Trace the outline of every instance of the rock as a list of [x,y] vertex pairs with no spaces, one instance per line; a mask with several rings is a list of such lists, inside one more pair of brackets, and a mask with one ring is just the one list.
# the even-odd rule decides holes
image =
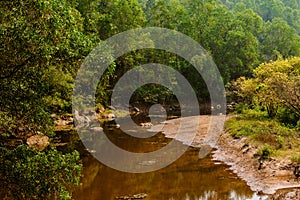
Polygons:
[[116,199],[127,200],[142,199],[146,198],[148,195],[144,193],[139,193],[141,194],[136,194],[129,196],[125,195],[127,196],[124,196],[116,197]]
[[32,136],[28,138],[26,143],[27,143],[29,147],[34,148],[37,150],[42,151],[50,144],[49,141],[49,137],[42,135],[35,135],[33,136]]
[[84,126],[88,126],[91,121],[88,117],[84,115],[80,116],[78,111],[76,110],[74,110],[74,116],[76,124],[76,126],[80,126],[78,127]]
[[120,128],[120,124],[114,123],[113,124],[107,125],[107,127],[116,128]]
[[107,107],[111,110],[115,110],[117,109],[113,106],[109,106]]
[[73,118],[71,118],[67,120],[61,119],[55,120],[54,122],[55,126],[61,126],[72,125],[74,122]]
[[101,132],[103,131],[103,128],[99,126],[95,127],[89,128],[94,131]]
[[236,102],[232,102],[229,104],[227,104],[227,108],[229,111],[233,111],[237,103]]
[[146,122],[144,123],[140,123],[140,126],[145,127],[150,127],[154,125],[150,122]]
[[295,166],[293,172],[294,175],[297,181],[298,181],[298,180],[300,176],[300,168],[299,170],[300,166]]
[[148,161],[144,161],[137,163],[140,165],[145,166],[149,166],[153,165],[158,161],[154,160],[146,160]]
[[69,121],[72,121],[73,123],[74,120],[72,116],[71,118],[70,116]]
[[92,153],[96,153],[96,150],[91,150],[88,152]]
[[49,116],[53,119],[56,118],[57,115],[54,113]]
[[86,123],[88,123],[92,121],[88,118],[90,117],[84,116],[85,120]]
[[60,119],[55,121],[54,122],[55,127],[56,126],[60,126],[64,124],[61,123],[64,121]]
[[133,111],[138,112],[140,112],[140,109],[136,107],[133,107]]
[[116,118],[115,114],[111,113],[107,115],[106,118],[110,120],[114,120]]
[[140,109],[136,107],[130,106],[129,107],[130,112],[135,114],[141,111],[140,110]]

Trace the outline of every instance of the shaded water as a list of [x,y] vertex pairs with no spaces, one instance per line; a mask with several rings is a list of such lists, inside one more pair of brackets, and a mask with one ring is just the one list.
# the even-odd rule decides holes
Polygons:
[[[146,193],[148,196],[144,199],[159,200],[171,199],[178,200],[200,200],[216,199],[220,200],[224,199],[265,199],[267,197],[259,196],[248,187],[245,182],[239,179],[226,165],[212,161],[210,155],[203,159],[198,158],[198,148],[189,147],[187,151],[175,162],[165,168],[152,172],[138,174],[122,172],[112,169],[102,164],[94,158],[91,154],[87,154],[83,159],[84,170],[83,171],[82,185],[77,190],[73,196],[74,199],[81,200],[111,200],[121,196],[131,196],[135,194]],[[160,133],[152,137],[144,139],[136,139],[126,134],[126,127],[122,125],[124,132],[120,129],[105,130],[104,132],[110,139],[115,144],[124,149],[134,152],[147,152],[156,150],[167,144],[171,140],[166,138]],[[138,130],[142,132],[148,133],[143,129]]]

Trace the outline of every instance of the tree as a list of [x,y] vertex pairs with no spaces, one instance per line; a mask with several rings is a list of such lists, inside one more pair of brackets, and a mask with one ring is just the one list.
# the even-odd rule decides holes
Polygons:
[[278,107],[284,107],[292,111],[296,115],[300,118],[300,92],[299,88],[300,82],[300,58],[298,57],[288,59],[275,61],[261,64],[259,67],[254,70],[254,78],[249,79],[238,84],[241,84],[239,95],[243,97],[251,97],[254,104],[260,104],[266,107],[268,112],[269,116],[273,117],[276,115]]
[[300,54],[300,37],[297,33],[296,30],[288,25],[287,22],[280,18],[275,18],[271,22],[267,22],[262,32],[260,37],[262,56],[263,56],[263,60],[267,61],[270,60],[276,60],[276,56],[281,55],[285,58],[289,57],[290,56],[299,56]]
[[[75,73],[83,56],[87,54],[92,45],[82,32],[82,20],[78,11],[76,10],[66,1],[50,0],[52,1],[36,0],[33,1],[23,0],[21,1],[0,1],[2,11],[0,15],[1,24],[0,31],[2,35],[0,41],[3,45],[0,51],[0,67],[1,71],[0,82],[0,88],[1,92],[0,101],[0,111],[5,113],[15,119],[16,123],[20,123],[34,129],[45,129],[49,123],[47,115],[47,104],[44,97],[53,96],[58,92],[61,97],[68,99],[70,94],[69,85],[65,88],[65,84],[71,84],[70,79]],[[62,76],[59,83],[54,78],[59,71],[66,74],[65,80]]]
[[300,91],[299,87],[300,81],[300,58],[297,57],[285,60],[280,60],[266,64],[263,64],[253,71],[256,78],[266,85],[268,91],[266,91],[271,98],[278,104],[287,107],[300,117]]
[[[240,13],[237,14],[228,10],[225,6],[217,6],[212,11],[208,19],[207,24],[202,34],[202,43],[204,47],[210,51],[223,77],[224,83],[227,83],[230,79],[234,79],[243,75],[248,75],[258,62],[258,42],[255,36],[257,30],[253,31],[256,28],[251,26],[260,26],[259,18],[250,12],[244,15]],[[252,22],[252,24],[247,24],[247,22]]]
[[98,29],[98,33],[100,37],[100,39],[104,40],[118,33],[128,30],[142,27],[146,21],[145,15],[140,5],[137,0],[103,0],[99,1],[95,1],[98,3],[97,12],[97,17],[96,24]]
[[21,199],[38,199],[69,198],[68,185],[78,182],[81,165],[77,162],[79,158],[77,153],[63,155],[54,149],[38,152],[25,145],[17,145],[6,148],[5,140],[17,137],[26,141],[28,136],[40,132],[48,136],[53,135],[50,113],[51,109],[55,111],[62,109],[70,110],[73,78],[85,54],[87,55],[92,45],[89,39],[83,32],[83,20],[77,10],[66,0],[15,0],[13,1],[0,1],[1,10],[0,15],[0,41],[1,45],[0,52],[0,144],[1,176],[4,180],[6,192],[13,193],[13,197]]
[[257,9],[258,8],[257,12],[260,14],[265,21],[270,21],[274,18],[283,16],[284,6],[283,2],[280,0],[272,0],[270,1],[260,1],[256,2],[258,3]]
[[12,150],[5,149],[0,147],[0,156],[1,166],[0,171],[2,186],[6,191],[7,198],[12,199],[70,199],[74,186],[79,186],[80,175],[82,168],[79,159],[79,153],[76,151],[64,155],[56,150],[55,148],[49,148],[42,152],[40,152],[25,145],[21,145]]
[[177,0],[172,0],[168,1],[162,0],[156,0],[154,5],[152,6],[150,10],[150,14],[148,16],[148,24],[149,26],[153,26],[167,28],[180,31],[185,27],[186,20],[186,14],[184,6]]
[[299,1],[297,0],[271,0],[267,1],[261,0],[231,0],[229,1],[227,0],[222,1],[230,8],[242,7],[240,6],[243,5],[247,8],[251,9],[258,14],[263,18],[265,22],[271,21],[275,18],[281,18],[285,20],[289,25],[296,29],[298,33],[300,33],[300,29],[299,22],[300,18]]

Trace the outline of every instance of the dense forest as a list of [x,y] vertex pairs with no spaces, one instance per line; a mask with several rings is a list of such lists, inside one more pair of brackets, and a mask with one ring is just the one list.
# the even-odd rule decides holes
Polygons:
[[[0,4],[0,41],[1,45],[0,52],[0,148],[0,179],[3,185],[11,185],[9,193],[18,193],[19,198],[69,198],[72,190],[65,185],[78,184],[81,165],[77,151],[64,155],[53,146],[40,151],[29,148],[21,143],[7,145],[11,139],[18,138],[25,142],[27,136],[42,133],[51,138],[55,136],[51,114],[72,113],[72,94],[74,81],[77,71],[85,58],[99,43],[116,34],[131,29],[147,27],[163,27],[181,32],[197,41],[213,58],[228,89],[228,100],[250,105],[259,105],[266,109],[270,117],[275,117],[279,109],[284,109],[286,114],[283,121],[296,127],[300,114],[300,95],[299,90],[300,60],[296,57],[300,56],[300,0],[295,0],[163,0],[2,0]],[[96,92],[96,104],[106,107],[110,105],[110,96],[115,85],[122,75],[132,68],[141,64],[153,62],[165,64],[179,71],[190,83],[194,89],[200,103],[209,103],[209,94],[205,84],[198,73],[183,59],[169,52],[152,49],[146,49],[132,52],[117,59],[102,77]],[[149,84],[136,92],[133,101],[143,104],[165,103],[165,99],[174,100],[174,95],[166,89]],[[113,52],[107,50],[107,57],[113,56]],[[41,165],[33,167],[38,159]],[[162,101],[161,96],[166,97]]]

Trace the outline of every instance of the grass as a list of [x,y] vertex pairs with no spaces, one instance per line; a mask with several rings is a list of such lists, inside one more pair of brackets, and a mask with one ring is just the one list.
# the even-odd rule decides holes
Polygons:
[[291,161],[296,163],[300,164],[300,156],[292,156]]
[[291,128],[284,125],[274,118],[272,119],[268,117],[267,113],[256,108],[252,109],[244,109],[243,111],[226,121],[225,125],[226,131],[230,133],[232,137],[236,138],[247,137],[249,141],[252,145],[257,146],[261,150],[261,154],[267,150],[270,155],[277,157],[282,157],[289,158],[293,161],[300,160],[300,133],[299,128]]

